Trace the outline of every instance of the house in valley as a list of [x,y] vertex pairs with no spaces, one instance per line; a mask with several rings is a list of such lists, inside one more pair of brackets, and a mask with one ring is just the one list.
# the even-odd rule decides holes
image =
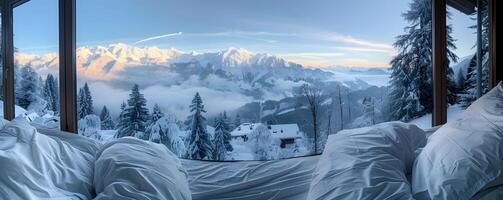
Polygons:
[[262,126],[266,126],[269,131],[269,134],[271,134],[272,138],[278,138],[281,142],[281,148],[284,148],[295,143],[297,140],[302,139],[303,135],[299,128],[298,124],[285,124],[265,125],[262,123],[244,123],[234,129],[231,133],[232,139],[236,139],[240,138],[247,142],[249,136],[257,127]]

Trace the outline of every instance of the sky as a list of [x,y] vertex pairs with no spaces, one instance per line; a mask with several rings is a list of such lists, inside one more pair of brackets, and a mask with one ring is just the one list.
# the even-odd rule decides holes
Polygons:
[[[396,36],[402,34],[407,24],[400,15],[409,8],[409,0],[298,0],[294,1],[288,0],[182,0],[77,0],[77,46],[105,45],[119,42],[137,46],[155,46],[163,48],[174,48],[187,52],[216,52],[232,47],[244,48],[252,52],[269,53],[310,67],[348,66],[369,67],[386,67],[396,51],[392,45]],[[20,53],[40,54],[58,52],[58,0],[32,0],[14,10],[14,41],[16,47]],[[451,9],[451,17],[447,22],[453,26],[453,36],[458,47],[454,52],[460,57],[464,57],[472,53],[475,40],[474,30],[466,28],[475,23],[470,17]]]

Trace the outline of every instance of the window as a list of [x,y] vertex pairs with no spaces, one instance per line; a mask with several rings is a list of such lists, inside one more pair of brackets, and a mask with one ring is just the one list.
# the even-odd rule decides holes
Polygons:
[[[369,126],[383,122],[397,120],[414,123],[423,128],[431,128],[431,115],[433,108],[431,6],[429,0],[391,1],[387,2],[301,1],[292,4],[283,0],[269,1],[174,1],[145,2],[132,0],[120,1],[77,0],[77,107],[78,133],[97,140],[106,141],[129,136],[164,144],[182,158],[214,160],[266,160],[318,154],[322,152],[328,136],[341,130]],[[33,122],[55,127],[59,126],[58,102],[58,5],[56,0],[32,0],[14,9],[16,115],[22,115]],[[469,31],[460,31],[454,22],[449,22],[448,47],[449,57],[448,100],[452,108],[460,108],[462,94],[456,66],[471,48],[465,38]],[[473,21],[466,17],[457,19],[459,13],[452,12],[461,25]],[[195,143],[204,144],[193,149]]]
[[15,115],[24,117],[29,121],[33,123],[46,126],[50,128],[59,128],[59,98],[58,75],[59,69],[58,46],[58,0],[34,0],[25,3],[13,9],[13,28],[15,53],[14,54],[14,69],[15,75],[14,79],[15,97]]
[[[180,156],[191,159],[226,160],[260,160],[277,159],[321,153],[328,135],[344,129],[363,127],[387,121],[398,120],[415,123],[424,128],[431,128],[432,96],[432,83],[431,6],[429,1],[419,0],[385,2],[301,1],[291,5],[282,1],[223,2],[168,1],[158,2],[116,1],[101,2],[77,0],[77,30],[78,120],[79,134],[105,141],[126,136],[131,136],[164,144]],[[449,36],[449,60],[455,64],[457,55],[455,38]],[[449,87],[449,104],[457,104],[457,91]],[[188,152],[189,147],[199,141],[205,147],[189,148],[198,152]],[[214,149],[210,154],[206,147]]]
[[[478,31],[477,26],[478,16],[477,14],[478,10],[474,10],[473,14],[468,15],[452,9],[452,15],[448,20],[453,26],[453,35],[458,38],[457,44],[462,47],[457,53],[459,58],[452,66],[453,76],[457,91],[458,96],[458,100],[456,104],[450,106],[448,114],[448,119],[454,119],[460,112],[464,110],[479,98],[478,89],[478,73],[477,69],[478,65]],[[489,72],[488,71],[488,18],[488,0],[482,0],[481,15],[481,30],[480,35],[481,43],[480,50],[481,61],[480,59],[481,68],[480,95],[486,94],[489,90],[488,81]]]

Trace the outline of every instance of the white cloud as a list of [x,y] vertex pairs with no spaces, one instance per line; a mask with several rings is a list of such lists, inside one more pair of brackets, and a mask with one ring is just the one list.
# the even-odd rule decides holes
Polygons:
[[319,34],[319,37],[323,38],[325,40],[332,41],[343,42],[360,46],[373,48],[391,50],[393,49],[393,46],[390,44],[378,42],[375,42],[362,39],[354,38],[353,36],[347,35],[343,35],[335,33],[322,33],[324,34]]
[[343,53],[324,52],[301,52],[299,53],[292,53],[278,54],[278,56],[288,58],[297,58],[316,59],[321,59],[333,57],[343,56],[345,54]]
[[[231,91],[222,91],[200,86],[189,85],[181,85],[169,86],[155,85],[140,90],[144,95],[147,101],[147,106],[150,110],[156,102],[166,112],[170,112],[175,114],[179,120],[184,120],[189,114],[189,105],[196,92],[199,92],[202,98],[207,111],[206,116],[214,116],[224,111],[230,111],[239,108],[245,104],[253,101],[253,98]],[[91,83],[88,83],[94,98],[95,107],[99,112],[105,104],[110,111],[115,118],[120,112],[120,106],[123,101],[127,101],[130,92],[131,91],[112,87],[104,82],[95,82]],[[109,97],[113,94],[113,98]]]

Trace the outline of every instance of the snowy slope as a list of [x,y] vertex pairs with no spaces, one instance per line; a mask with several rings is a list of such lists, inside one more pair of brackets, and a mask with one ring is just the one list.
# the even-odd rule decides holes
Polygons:
[[[431,114],[427,114],[419,118],[413,120],[409,123],[415,124],[419,127],[423,129],[427,129],[432,127],[432,114],[430,113]],[[463,111],[462,107],[459,105],[455,105],[453,106],[449,106],[448,111],[448,121],[451,120],[453,120],[457,115]]]

